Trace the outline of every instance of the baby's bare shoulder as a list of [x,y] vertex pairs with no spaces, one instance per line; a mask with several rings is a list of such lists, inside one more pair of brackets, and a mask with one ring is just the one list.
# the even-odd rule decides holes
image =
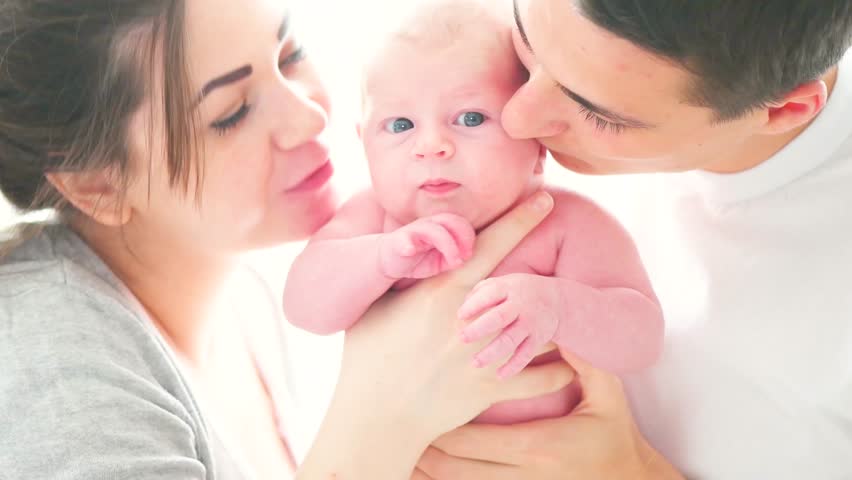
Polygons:
[[361,215],[376,215],[383,216],[384,212],[374,192],[370,188],[356,193],[346,201],[343,204],[341,208],[338,212],[338,215],[345,214],[350,212]]
[[543,223],[543,228],[553,234],[559,244],[572,250],[582,251],[586,250],[593,251],[603,248],[616,250],[631,247],[633,242],[629,234],[623,226],[616,218],[600,205],[588,197],[581,194],[556,187],[548,187],[544,189],[554,197],[554,208],[550,216]]
[[314,240],[320,240],[334,238],[344,238],[381,232],[386,213],[378,202],[374,193],[370,190],[365,190],[354,195],[344,203],[331,220],[314,236]]
[[597,221],[606,222],[612,222],[616,220],[602,207],[592,199],[577,192],[568,190],[560,187],[548,185],[543,188],[554,198],[554,209],[546,222],[593,222]]

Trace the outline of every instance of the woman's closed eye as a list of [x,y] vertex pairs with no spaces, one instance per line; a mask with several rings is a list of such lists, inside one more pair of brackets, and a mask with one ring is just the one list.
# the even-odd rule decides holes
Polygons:
[[211,125],[218,134],[224,135],[234,128],[238,126],[241,121],[246,117],[252,107],[244,101],[241,106],[236,112],[221,120],[215,122]]
[[283,59],[279,63],[279,69],[283,72],[289,67],[299,63],[304,60],[307,56],[304,46],[298,46],[292,53]]
[[[237,127],[246,118],[252,107],[244,100],[241,106],[236,111],[225,118],[212,123],[211,126],[219,135],[225,135],[231,130]],[[288,73],[289,69],[306,59],[306,53],[304,47],[300,46],[292,51],[287,57],[279,61],[278,66],[282,74]]]

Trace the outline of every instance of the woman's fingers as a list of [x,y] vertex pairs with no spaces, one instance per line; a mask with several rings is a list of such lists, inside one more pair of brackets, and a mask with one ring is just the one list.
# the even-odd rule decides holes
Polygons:
[[530,366],[514,376],[497,383],[496,386],[502,398],[497,401],[503,401],[525,399],[555,392],[567,386],[575,377],[575,370],[565,362],[558,361],[540,365]]
[[540,439],[541,436],[534,427],[535,423],[510,425],[475,424],[471,423],[443,435],[433,442],[433,446],[451,456],[493,462],[497,459],[507,464],[521,465],[525,459],[523,455],[531,444]]
[[413,472],[413,473],[410,480],[435,480],[430,477],[424,472],[418,468]]
[[536,351],[535,356],[539,356],[548,353],[557,349],[557,348],[556,344],[552,342],[549,342],[544,345],[540,346]]
[[496,221],[478,235],[473,255],[469,261],[463,266],[449,274],[451,279],[465,285],[473,285],[488,276],[517,245],[542,221],[547,217],[553,206],[553,198],[545,192],[538,192]]
[[597,411],[619,411],[625,408],[624,404],[626,401],[624,396],[623,385],[619,377],[594,367],[573,354],[564,350],[560,350],[563,357],[573,368],[582,393],[581,406],[591,406]]
[[512,465],[494,463],[465,458],[451,456],[437,448],[429,447],[421,458],[417,468],[425,474],[424,479],[441,480],[512,480],[520,478],[518,468]]

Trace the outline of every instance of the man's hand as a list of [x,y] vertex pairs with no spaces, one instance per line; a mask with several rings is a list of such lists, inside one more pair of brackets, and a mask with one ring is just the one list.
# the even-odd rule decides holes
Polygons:
[[469,424],[442,436],[423,455],[412,478],[418,480],[550,480],[624,479],[637,480],[685,480],[682,476],[644,440],[634,422],[619,378],[594,368],[564,351],[564,356],[575,369],[583,394],[581,402],[569,416],[507,426]]

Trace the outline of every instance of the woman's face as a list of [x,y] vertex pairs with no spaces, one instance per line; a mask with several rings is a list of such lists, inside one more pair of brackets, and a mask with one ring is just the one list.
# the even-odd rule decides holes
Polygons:
[[198,119],[197,132],[203,151],[195,162],[201,166],[200,198],[196,198],[196,175],[193,169],[187,194],[180,185],[170,187],[165,148],[161,85],[153,85],[153,108],[142,108],[133,118],[130,132],[132,157],[137,168],[128,196],[134,211],[130,221],[159,240],[212,254],[235,253],[307,237],[333,216],[337,200],[328,182],[331,172],[328,150],[323,138],[330,110],[328,96],[309,61],[305,59],[285,0],[186,0],[186,31],[189,80]]

